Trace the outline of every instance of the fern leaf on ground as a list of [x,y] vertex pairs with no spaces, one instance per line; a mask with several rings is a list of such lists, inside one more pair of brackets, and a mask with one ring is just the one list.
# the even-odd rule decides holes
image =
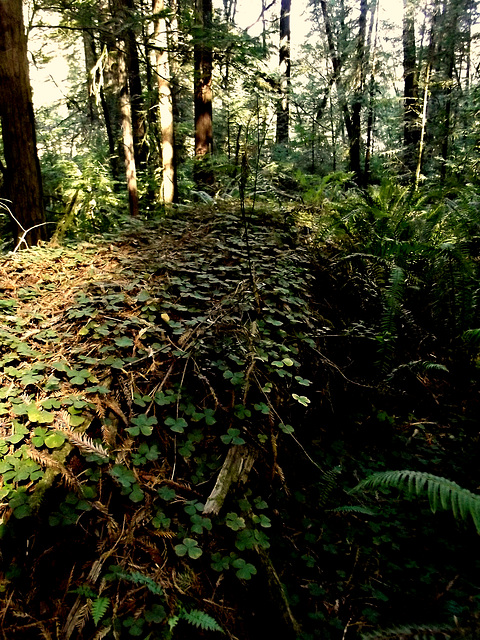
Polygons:
[[374,489],[383,487],[406,488],[409,493],[421,494],[426,493],[428,497],[431,509],[435,513],[439,507],[453,512],[454,517],[466,520],[469,515],[472,519],[478,532],[480,535],[480,495],[475,494],[452,481],[442,477],[423,472],[408,470],[393,470],[395,471],[378,472],[362,481],[355,487],[354,491]]
[[212,616],[201,610],[194,609],[189,611],[182,611],[180,618],[185,620],[191,624],[203,630],[210,631],[218,631],[224,633],[223,629],[220,626]]
[[91,608],[92,617],[96,627],[105,614],[107,610],[110,603],[110,599],[106,597],[102,597],[98,596],[92,603]]

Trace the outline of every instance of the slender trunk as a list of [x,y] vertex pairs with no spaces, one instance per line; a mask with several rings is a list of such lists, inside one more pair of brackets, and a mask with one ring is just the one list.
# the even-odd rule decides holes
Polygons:
[[23,21],[22,0],[1,0],[0,5],[0,110],[5,166],[3,170],[7,197],[11,201],[8,205],[17,221],[14,227],[14,233],[17,241],[25,235],[24,239],[29,246],[36,244],[46,236],[41,175],[36,145],[36,136],[32,96],[29,78],[26,40]]
[[133,26],[133,20],[135,12],[134,0],[111,0],[112,8],[112,16],[116,22],[117,31],[116,36],[118,40],[122,42],[121,46],[125,63],[125,70],[127,77],[131,116],[131,123],[136,164],[138,168],[146,166],[147,151],[145,135],[146,132],[139,57],[137,45],[137,34]]
[[336,49],[334,39],[333,32],[326,2],[326,0],[320,0],[321,7],[324,20],[325,30],[329,52],[333,69],[333,76],[337,90],[337,94],[340,107],[343,114],[343,118],[347,134],[349,146],[350,168],[355,174],[355,178],[358,184],[361,184],[363,177],[361,170],[360,164],[356,162],[356,149],[352,152],[352,146],[355,142],[355,130],[346,96],[345,88],[341,76],[341,60]]
[[155,15],[164,10],[164,0],[153,0],[153,13],[155,17],[154,28],[157,82],[158,82],[159,108],[161,131],[162,177],[161,198],[164,204],[171,204],[176,198],[175,145],[174,136],[174,125],[172,95],[170,81],[170,71],[168,45],[167,25],[164,17]]
[[290,79],[291,75],[290,44],[291,35],[290,24],[291,0],[281,0],[280,27],[279,63],[280,81],[280,100],[277,109],[276,143],[280,145],[288,145],[289,139],[289,118],[290,120],[289,107]]
[[404,148],[404,162],[407,169],[412,175],[415,171],[421,133],[419,122],[419,109],[418,70],[416,56],[414,6],[412,0],[404,0],[403,27],[403,58],[404,80],[404,134],[403,138]]
[[424,82],[423,99],[422,114],[418,152],[417,166],[416,166],[414,187],[416,191],[419,185],[423,164],[425,149],[425,140],[427,128],[428,112],[428,101],[430,90],[430,85],[433,65],[436,47],[436,29],[439,5],[439,0],[435,0],[434,10],[432,20],[425,72]]
[[125,53],[119,42],[117,50],[117,56],[116,65],[119,91],[119,100],[121,124],[122,136],[122,143],[128,195],[130,215],[136,217],[139,213],[139,201],[137,183],[132,120],[132,112],[128,87],[128,78],[125,57]]
[[86,73],[87,105],[88,103],[88,116],[91,124],[95,123],[98,119],[98,111],[95,96],[94,83],[92,75],[92,72],[96,65],[97,61],[97,54],[95,48],[95,42],[92,35],[88,29],[83,29],[82,34],[84,49]]
[[373,49],[370,70],[370,75],[368,97],[367,127],[365,158],[364,182],[367,186],[370,180],[371,168],[371,158],[373,154],[373,130],[375,119],[375,94],[376,84],[375,80],[376,68],[377,39],[378,37],[378,4],[376,0],[372,12],[372,18],[370,27],[369,42],[369,50],[371,46],[373,27],[376,31],[373,39]]
[[211,161],[211,155],[213,151],[212,98],[212,78],[213,58],[212,35],[212,19],[213,15],[212,0],[196,0],[196,18],[200,34],[197,38],[194,45],[194,100],[195,134],[195,181],[198,187],[202,189],[211,190],[214,182],[214,176]]
[[446,178],[451,129],[452,96],[453,92],[453,80],[455,64],[455,48],[458,32],[458,26],[460,7],[460,0],[451,0],[446,11],[447,26],[446,39],[447,44],[446,48],[445,57],[446,70],[445,77],[445,110],[443,127],[441,176],[442,182]]
[[350,167],[357,177],[357,182],[363,183],[364,175],[361,168],[361,116],[365,90],[365,50],[366,28],[368,5],[368,0],[360,0],[359,32],[357,37],[356,58],[356,81],[351,110],[352,128],[352,136],[350,140]]

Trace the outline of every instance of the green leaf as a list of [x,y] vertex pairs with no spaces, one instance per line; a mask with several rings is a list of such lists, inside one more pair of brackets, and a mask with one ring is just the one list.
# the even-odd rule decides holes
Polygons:
[[98,597],[92,602],[91,609],[92,617],[95,625],[97,626],[105,614],[107,610],[110,603],[110,599],[106,597]]
[[175,552],[178,556],[182,557],[188,554],[191,559],[198,559],[203,553],[196,540],[186,537],[181,544],[175,545]]
[[205,631],[218,631],[224,633],[223,629],[219,625],[213,617],[203,611],[194,609],[189,611],[181,611],[180,618],[186,621],[192,625],[201,629]]
[[137,483],[135,483],[132,490],[129,495],[129,499],[133,502],[138,503],[138,502],[142,502],[144,498],[144,493],[140,487]]
[[303,378],[300,376],[295,376],[295,379],[300,385],[305,386],[309,386],[313,383],[310,380]]
[[173,500],[176,496],[176,492],[172,489],[167,486],[163,486],[158,490],[158,494],[164,501],[169,501]]
[[237,531],[245,528],[246,524],[244,518],[239,516],[235,512],[231,512],[226,515],[225,523],[228,527],[234,531]]
[[126,430],[129,434],[133,436],[137,436],[141,433],[146,436],[150,436],[153,431],[153,425],[157,425],[157,418],[153,416],[148,417],[147,414],[143,414],[132,418],[131,422],[136,426],[127,428]]
[[311,402],[309,398],[304,396],[300,396],[300,395],[293,393],[295,394],[292,394],[293,399],[294,399],[301,404],[306,407]]
[[47,436],[45,439],[45,445],[49,448],[57,448],[62,446],[66,439],[63,433],[59,432],[56,432]]
[[230,428],[227,433],[221,436],[221,439],[224,444],[242,445],[246,442],[240,435],[240,429]]
[[121,336],[123,337],[117,338],[114,340],[115,344],[120,347],[130,347],[134,345],[134,344],[133,340],[125,336]]
[[284,433],[286,434],[290,434],[294,433],[294,429],[291,425],[280,423],[279,426],[280,430]]
[[268,405],[266,403],[260,402],[262,403],[256,404],[254,406],[255,410],[260,411],[264,414],[267,415],[270,413],[270,409]]
[[238,558],[232,562],[233,567],[237,569],[236,574],[237,578],[248,580],[257,573],[255,566],[250,563],[247,563],[243,558]]
[[183,433],[185,429],[188,425],[184,418],[179,418],[167,417],[164,422],[166,426],[170,427],[171,431],[178,433]]

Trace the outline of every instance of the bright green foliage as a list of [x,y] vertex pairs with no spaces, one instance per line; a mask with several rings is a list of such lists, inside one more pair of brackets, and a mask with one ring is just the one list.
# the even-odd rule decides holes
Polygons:
[[192,625],[206,631],[218,631],[224,633],[223,629],[219,625],[212,617],[203,611],[194,609],[189,611],[182,611],[180,617]]
[[98,626],[101,620],[105,615],[110,604],[110,598],[104,598],[99,596],[93,600],[91,606],[91,611],[94,624]]

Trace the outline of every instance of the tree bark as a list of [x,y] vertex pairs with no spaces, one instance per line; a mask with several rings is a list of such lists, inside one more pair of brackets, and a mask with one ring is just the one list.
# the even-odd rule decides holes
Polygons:
[[46,237],[45,219],[41,176],[36,144],[36,136],[32,95],[29,79],[26,38],[24,32],[22,0],[1,0],[0,6],[0,112],[5,162],[4,180],[7,198],[11,201],[8,205],[17,221],[14,232],[16,240],[23,237],[25,231],[29,230],[24,239],[30,247]]
[[404,120],[404,163],[408,172],[413,175],[416,167],[421,130],[419,119],[418,68],[417,66],[415,36],[415,23],[414,6],[412,0],[403,0],[403,58],[404,80],[404,102],[403,106]]
[[458,33],[458,26],[460,10],[460,0],[450,0],[445,10],[445,20],[446,24],[445,35],[446,46],[445,51],[445,79],[444,83],[445,91],[445,110],[443,126],[442,147],[441,154],[442,158],[441,173],[441,178],[444,182],[447,172],[447,163],[449,152],[451,129],[452,96],[453,90],[453,80],[455,64],[455,51]]
[[213,15],[212,0],[196,0],[196,17],[198,32],[194,45],[194,107],[195,129],[195,181],[199,189],[211,190],[214,182],[214,176],[211,161],[211,155],[213,151],[212,87],[213,52],[212,43],[212,21]]
[[352,133],[349,141],[350,145],[349,156],[350,154],[350,169],[354,172],[357,177],[357,183],[362,184],[364,181],[364,176],[361,165],[361,144],[362,136],[361,117],[365,91],[365,51],[366,29],[368,6],[368,0],[360,0],[359,32],[357,38],[355,69],[355,88],[352,103],[351,111]]
[[280,82],[280,98],[277,110],[276,144],[288,146],[289,140],[289,118],[290,120],[289,107],[290,81],[291,75],[290,45],[291,35],[290,22],[291,0],[281,0],[280,27],[279,62]]
[[128,195],[130,215],[136,217],[139,213],[139,201],[137,184],[136,167],[132,121],[132,112],[128,84],[127,70],[125,60],[125,54],[119,42],[116,57],[116,66],[119,94],[119,101],[121,122],[122,138],[122,143]]
[[159,98],[159,111],[161,130],[162,178],[161,197],[164,204],[170,204],[177,199],[175,150],[174,125],[172,94],[170,80],[170,71],[167,26],[165,18],[160,14],[164,9],[164,0],[153,0],[153,13],[155,17],[154,28],[156,68]]

